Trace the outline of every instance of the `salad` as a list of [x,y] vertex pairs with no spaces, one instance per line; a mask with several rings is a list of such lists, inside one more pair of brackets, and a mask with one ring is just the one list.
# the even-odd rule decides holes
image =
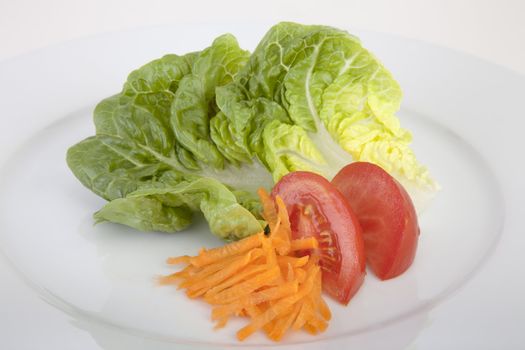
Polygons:
[[[325,330],[329,315],[319,289],[346,305],[364,280],[366,260],[379,279],[393,278],[407,269],[413,261],[419,233],[416,212],[438,191],[438,186],[410,148],[412,137],[395,115],[400,106],[402,94],[399,86],[390,73],[353,35],[332,27],[284,22],[271,27],[252,53],[242,49],[232,34],[221,35],[202,51],[180,55],[170,54],[149,63],[130,73],[120,92],[101,101],[94,110],[95,134],[69,148],[66,159],[69,167],[82,184],[108,201],[94,216],[96,222],[110,221],[145,231],[177,232],[189,226],[196,212],[202,212],[212,233],[235,245],[248,240],[258,243],[241,250],[226,248],[212,253],[200,252],[207,264],[195,265],[196,257],[180,257],[169,261],[189,265],[182,271],[162,281],[172,283],[181,278],[185,279],[188,295],[213,298],[208,293],[230,292],[252,302],[229,307],[227,315],[249,315],[253,326],[239,336],[241,340],[258,329],[265,329],[270,338],[279,340],[288,328],[303,328],[312,333]],[[196,276],[209,277],[207,284],[191,288]],[[270,290],[276,293],[271,300],[260,296]],[[248,288],[245,281],[264,275]]]

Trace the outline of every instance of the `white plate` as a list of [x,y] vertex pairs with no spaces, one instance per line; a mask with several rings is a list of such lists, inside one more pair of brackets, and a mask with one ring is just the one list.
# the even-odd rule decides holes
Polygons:
[[[0,179],[0,248],[13,271],[40,297],[74,320],[74,325],[58,325],[56,329],[69,334],[79,333],[75,327],[89,331],[99,345],[82,342],[86,348],[129,349],[148,349],[173,345],[230,347],[237,346],[234,336],[241,323],[235,321],[222,331],[213,331],[207,307],[170,288],[159,288],[152,282],[155,275],[169,272],[163,263],[166,256],[195,253],[200,247],[221,244],[207,230],[205,224],[198,223],[185,232],[173,235],[141,233],[113,224],[92,226],[91,214],[104,203],[80,185],[67,168],[64,159],[67,147],[93,133],[91,111],[97,101],[120,90],[128,72],[146,62],[169,52],[182,53],[206,47],[217,34],[228,32],[236,34],[242,46],[252,48],[268,26],[205,25],[187,26],[140,30],[95,37],[43,50],[0,65],[1,156]],[[327,332],[317,337],[297,333],[286,339],[285,344],[316,348],[354,344],[363,348],[402,348],[421,339],[421,325],[429,320],[429,312],[472,278],[476,271],[489,289],[492,285],[488,272],[502,257],[500,252],[494,256],[489,267],[480,269],[492,253],[505,227],[502,245],[524,243],[513,223],[519,213],[519,191],[523,189],[517,172],[523,172],[516,150],[525,150],[519,129],[524,126],[522,106],[525,79],[502,69],[463,55],[420,43],[378,34],[356,32],[363,41],[385,64],[399,81],[405,92],[400,121],[414,133],[416,152],[444,188],[420,219],[422,233],[417,258],[412,268],[400,278],[382,283],[369,274],[362,289],[347,308],[331,303],[334,317]],[[242,345],[257,347],[273,344],[258,334]],[[2,291],[9,298],[26,289],[17,284]],[[0,305],[16,312],[17,304],[3,298]],[[44,322],[55,318],[57,312],[46,310],[41,316]],[[486,295],[490,290],[475,290],[469,300]],[[515,265],[509,265],[501,273],[513,277]],[[13,321],[1,314],[0,326]],[[518,312],[510,322],[524,320]],[[511,255],[519,263],[525,260],[519,255]],[[521,281],[513,293],[525,289]],[[522,304],[512,305],[514,310],[524,310]],[[477,321],[475,313],[466,317]],[[519,341],[520,334],[512,333]]]

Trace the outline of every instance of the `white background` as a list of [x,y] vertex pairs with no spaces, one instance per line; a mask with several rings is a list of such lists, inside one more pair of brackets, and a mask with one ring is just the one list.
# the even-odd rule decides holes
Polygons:
[[444,0],[440,1],[412,0],[357,1],[351,0],[269,0],[251,1],[219,0],[213,1],[183,0],[151,0],[147,1],[133,0],[89,0],[84,1],[66,0],[0,0],[0,60],[55,43],[94,34],[143,26],[151,26],[185,22],[228,21],[269,21],[288,20],[335,25],[398,34],[405,37],[419,39],[473,54],[525,74],[525,0]]
[[[259,21],[263,22],[285,20],[325,24],[398,34],[405,37],[422,40],[469,53],[519,72],[525,75],[525,1],[515,0],[496,1],[474,0],[418,1],[414,0],[394,1],[340,1],[332,0],[272,1],[268,0],[252,1],[205,1],[187,0],[183,1],[139,0],[106,1],[98,0],[82,1],[50,0],[43,1],[29,0],[0,0],[0,61],[43,47],[68,40],[100,33],[144,26],[153,26],[186,22]],[[81,327],[68,327],[68,332],[61,332],[71,320],[65,320],[61,312],[48,305],[38,301],[38,297],[30,290],[14,295],[8,290],[18,290],[21,283],[12,272],[0,264],[0,275],[4,281],[11,281],[12,286],[0,281],[0,298],[9,298],[13,306],[0,312],[0,348],[8,350],[16,349],[98,349],[100,345]],[[460,305],[465,303],[466,294],[461,292],[433,314],[422,332],[411,344],[410,349],[444,349],[454,345],[459,349],[463,343],[478,348],[494,348],[495,343],[484,343],[477,330],[507,343],[501,348],[516,348],[521,344],[524,324],[507,324],[505,329],[492,327],[500,322],[505,323],[506,315],[486,315],[465,329],[464,319],[459,316],[453,324],[440,321],[440,314],[450,313]],[[119,346],[104,345],[108,349],[134,349],[138,339],[124,339]],[[490,296],[482,296],[476,305],[493,302]],[[484,314],[479,310],[472,310],[473,313]]]

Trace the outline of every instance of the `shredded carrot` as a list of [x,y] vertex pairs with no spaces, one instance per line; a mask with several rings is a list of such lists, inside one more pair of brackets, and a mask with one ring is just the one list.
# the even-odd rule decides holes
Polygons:
[[267,192],[262,188],[261,188],[257,191],[260,198],[263,209],[262,215],[269,225],[273,225],[277,220],[277,216],[276,205]]
[[247,295],[267,285],[274,285],[274,283],[280,275],[280,271],[276,265],[264,272],[227,289],[217,294],[205,298],[205,300],[211,304],[224,304],[232,302],[240,297]]
[[302,329],[311,334],[323,332],[327,328],[331,313],[321,294],[321,272],[318,255],[296,256],[298,251],[315,250],[319,245],[314,237],[292,240],[291,235],[291,226],[285,204],[279,196],[274,199],[264,190],[258,190],[263,210],[262,215],[270,229],[270,234],[266,235],[262,232],[222,247],[207,250],[202,247],[197,256],[168,257],[167,263],[171,265],[186,264],[187,266],[178,272],[160,278],[158,283],[175,285],[186,290],[186,294],[191,298],[200,297],[213,306],[211,317],[216,329],[224,327],[232,316],[250,317],[250,322],[237,332],[237,338],[242,341],[258,330],[263,330],[271,340],[280,341],[288,331]]
[[304,238],[293,240],[292,239],[290,248],[292,251],[303,250],[307,250],[314,249],[318,248],[318,243],[316,238],[312,237],[307,237],[309,238]]
[[289,217],[284,203],[280,197],[277,197],[275,201],[278,209],[277,214],[278,218],[278,222],[280,223],[279,229],[275,231],[272,235],[272,240],[276,242],[273,243],[279,255],[283,256],[287,255],[290,251],[291,245],[291,226],[289,221]]
[[188,291],[193,296],[198,296],[202,295],[201,293],[197,294],[193,293],[196,291],[206,289],[206,291],[212,287],[217,285],[223,281],[233,276],[240,270],[244,267],[248,265],[251,261],[258,257],[262,255],[262,249],[253,249],[244,255],[236,259],[222,269],[218,271],[210,276],[200,279],[196,281],[187,287]]
[[300,309],[300,304],[296,303],[292,309],[291,312],[279,318],[276,322],[275,327],[272,331],[267,334],[269,338],[275,341],[280,341],[286,332],[290,327],[297,316]]
[[282,285],[268,288],[254,293],[247,297],[242,298],[229,304],[216,306],[212,312],[212,320],[216,320],[234,314],[241,314],[241,311],[252,305],[258,305],[270,301],[276,300],[295,293],[298,291],[298,284],[296,280],[292,282],[289,282]]
[[162,276],[158,278],[158,283],[162,285],[166,285],[176,283],[176,282],[178,278],[175,273],[166,276]]
[[289,264],[293,267],[301,267],[307,264],[309,257],[307,255],[302,257],[282,256],[278,256],[277,258],[277,262],[282,266],[286,266]]
[[206,296],[210,297],[252,276],[257,273],[263,272],[267,267],[261,264],[262,265],[255,265],[246,267],[246,268],[220,284],[211,288],[206,292]]
[[171,257],[167,259],[167,264],[173,265],[182,264],[189,264],[190,262],[190,256],[185,255],[183,256],[175,257]]
[[239,241],[228,244],[224,246],[208,250],[202,249],[198,256],[190,258],[191,265],[198,267],[200,267],[219,261],[224,258],[230,256],[246,252],[256,247],[260,246],[262,238],[264,234],[262,232],[257,234],[253,235]]

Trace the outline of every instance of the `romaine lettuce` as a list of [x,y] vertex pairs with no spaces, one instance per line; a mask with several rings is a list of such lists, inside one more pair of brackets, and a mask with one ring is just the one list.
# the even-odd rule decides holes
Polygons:
[[308,26],[292,23],[281,23],[271,28],[251,55],[240,48],[232,34],[220,36],[205,50],[184,55],[168,55],[147,64],[129,75],[121,93],[101,101],[94,111],[96,134],[68,149],[67,162],[74,174],[87,187],[110,202],[94,215],[96,220],[122,223],[141,230],[178,231],[190,224],[192,212],[202,211],[214,234],[227,239],[237,239],[261,230],[259,206],[254,193],[258,187],[269,187],[287,173],[296,170],[310,170],[330,178],[343,166],[355,160],[369,161],[378,164],[398,178],[415,198],[420,193],[432,193],[437,188],[426,169],[417,162],[410,148],[411,134],[401,127],[395,115],[401,100],[401,90],[390,74],[371,53],[362,47],[358,39],[343,31],[323,26]]

